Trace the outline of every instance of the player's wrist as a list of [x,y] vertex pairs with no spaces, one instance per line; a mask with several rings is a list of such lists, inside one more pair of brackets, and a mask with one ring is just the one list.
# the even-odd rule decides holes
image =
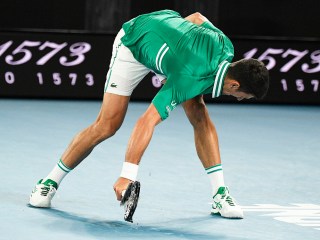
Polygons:
[[122,170],[120,176],[121,177],[128,179],[132,181],[136,181],[138,173],[139,165],[127,162],[124,162],[123,165]]

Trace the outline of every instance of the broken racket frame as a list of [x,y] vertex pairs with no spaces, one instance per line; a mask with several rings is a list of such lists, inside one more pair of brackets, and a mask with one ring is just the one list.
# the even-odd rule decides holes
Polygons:
[[132,223],[133,222],[132,218],[137,206],[139,198],[140,190],[140,182],[138,181],[134,181],[129,184],[122,197],[120,204],[120,206],[124,206],[124,211],[125,209],[124,216],[124,220]]

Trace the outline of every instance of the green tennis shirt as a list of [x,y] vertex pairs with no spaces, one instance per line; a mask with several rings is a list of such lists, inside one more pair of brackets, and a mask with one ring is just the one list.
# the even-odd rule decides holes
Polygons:
[[167,78],[166,84],[162,87],[152,101],[163,120],[167,118],[172,110],[179,104],[198,95],[212,93],[212,97],[217,97],[221,95],[223,86],[224,78],[231,61],[234,55],[234,51],[232,43],[224,33],[208,21],[199,26],[192,23],[181,17],[179,13],[171,10],[164,10],[142,15],[141,15],[125,23],[123,26],[125,33],[121,40],[125,46],[129,48],[136,60],[143,64],[156,73],[165,75]]

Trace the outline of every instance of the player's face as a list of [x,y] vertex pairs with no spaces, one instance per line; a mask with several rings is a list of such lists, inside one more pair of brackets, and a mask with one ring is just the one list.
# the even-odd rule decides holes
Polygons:
[[231,79],[226,79],[225,82],[223,89],[223,94],[226,95],[232,96],[236,98],[237,98],[238,101],[240,101],[244,99],[249,99],[255,97],[251,94],[249,94],[244,92],[240,90],[240,85],[238,81]]
[[240,91],[234,91],[234,92],[229,95],[231,95],[235,97],[235,99],[236,97],[238,101],[240,101],[244,99],[249,99],[255,97],[251,94],[250,94]]

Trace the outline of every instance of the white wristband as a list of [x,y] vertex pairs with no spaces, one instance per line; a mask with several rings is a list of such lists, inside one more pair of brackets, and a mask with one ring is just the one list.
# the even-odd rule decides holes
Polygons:
[[133,164],[128,162],[124,162],[123,165],[122,170],[120,176],[121,177],[126,178],[133,181],[136,181],[138,172],[139,165]]

